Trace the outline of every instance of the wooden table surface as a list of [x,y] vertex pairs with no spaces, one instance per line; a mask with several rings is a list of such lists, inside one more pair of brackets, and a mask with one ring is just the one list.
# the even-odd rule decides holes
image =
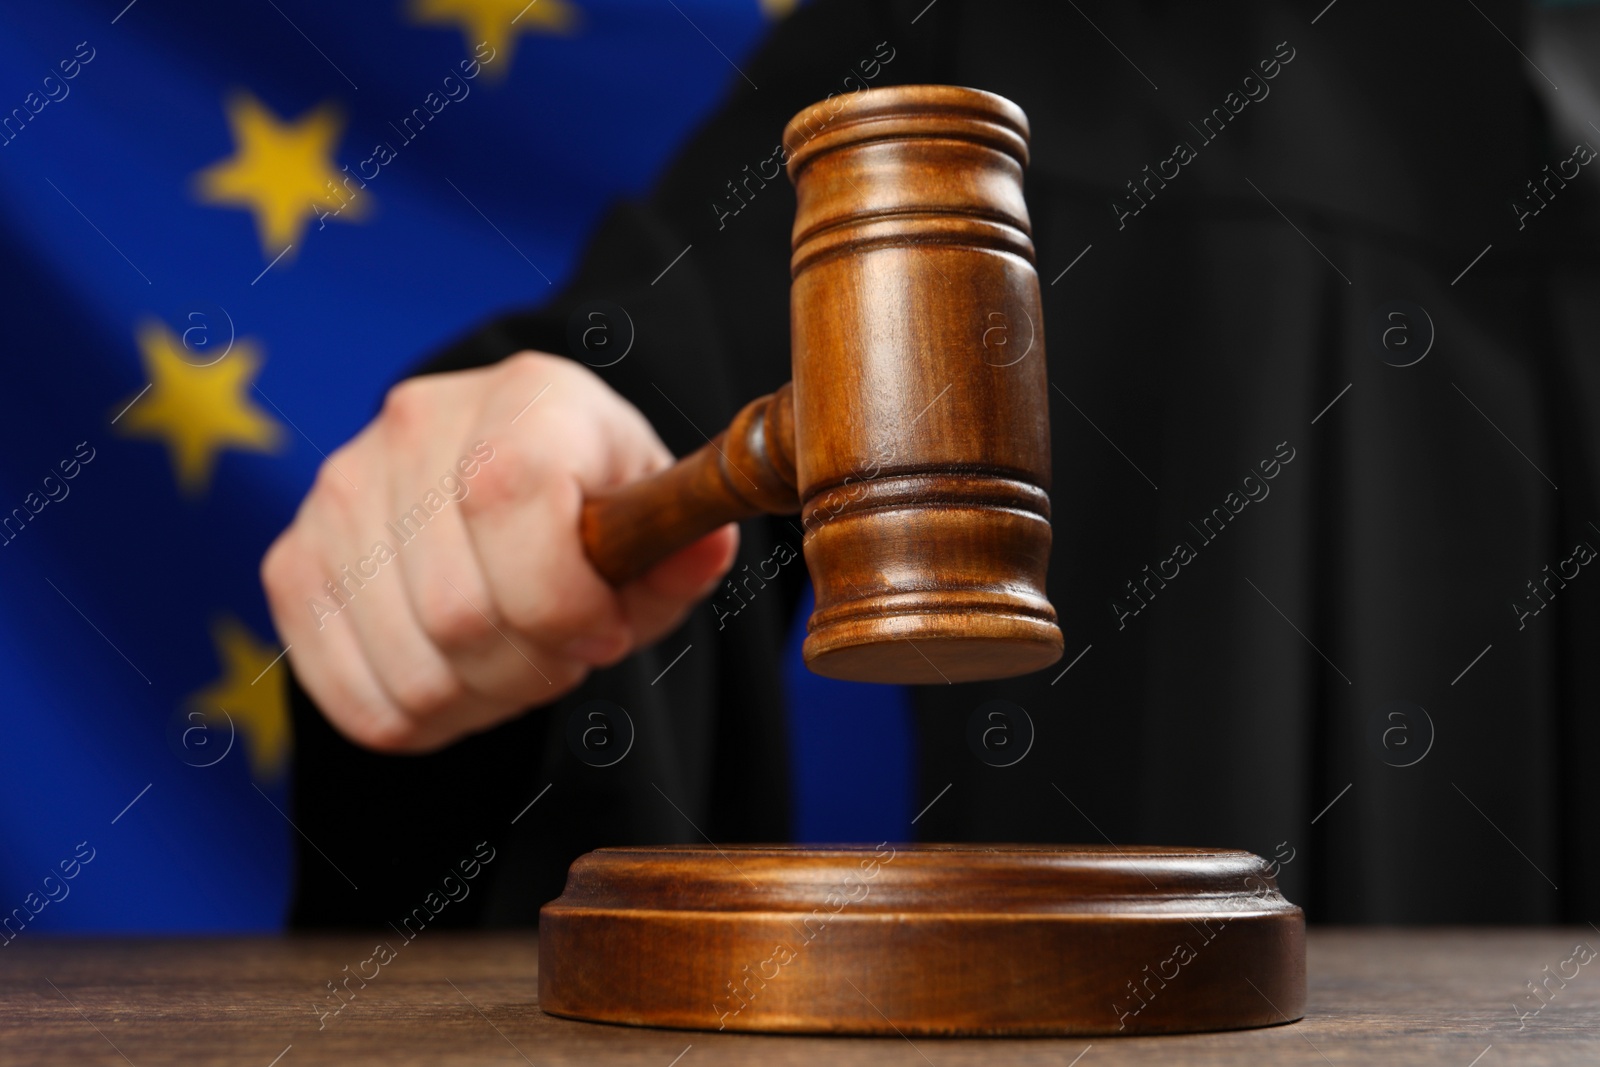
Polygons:
[[[1600,1064],[1600,960],[1574,954],[1575,944],[1600,947],[1600,932],[1581,929],[1462,930],[1312,929],[1309,941],[1309,1006],[1301,1023],[1252,1031],[1174,1037],[1016,1040],[782,1037],[634,1029],[547,1017],[536,1005],[537,941],[531,934],[424,932],[395,955],[336,1015],[327,983],[373,956],[371,936],[137,940],[46,939],[24,935],[0,950],[0,1064],[240,1064],[287,1067],[309,1064],[621,1064],[656,1067],[759,1063],[761,1067],[923,1067],[987,1063],[1094,1066],[1259,1064],[1478,1067]],[[1548,978],[1543,1008],[1524,984]]]

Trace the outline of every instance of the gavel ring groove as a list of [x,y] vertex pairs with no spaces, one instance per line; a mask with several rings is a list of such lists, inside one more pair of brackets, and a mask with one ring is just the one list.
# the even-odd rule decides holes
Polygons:
[[791,259],[791,383],[747,405],[715,440],[661,473],[585,502],[582,518],[583,543],[598,572],[619,585],[722,524],[766,513],[797,513],[817,600],[802,652],[811,670],[834,678],[891,683],[942,683],[1006,677],[1039,670],[1059,659],[1064,643],[1044,587],[1050,548],[1048,389],[1039,285],[1022,181],[1028,158],[1029,123],[1020,108],[995,94],[948,86],[905,86],[866,90],[815,105],[791,119],[783,135],[797,200]]

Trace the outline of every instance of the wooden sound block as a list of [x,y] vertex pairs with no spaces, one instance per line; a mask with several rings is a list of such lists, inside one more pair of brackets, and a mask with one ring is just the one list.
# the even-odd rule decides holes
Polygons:
[[574,862],[563,895],[540,911],[539,1004],[547,1013],[592,1021],[688,1029],[850,1034],[958,1035],[1142,1034],[1260,1027],[1299,1019],[1305,1003],[1304,917],[1280,895],[1265,860],[1244,851],[1145,847],[884,844],[876,847],[679,846],[602,849]]

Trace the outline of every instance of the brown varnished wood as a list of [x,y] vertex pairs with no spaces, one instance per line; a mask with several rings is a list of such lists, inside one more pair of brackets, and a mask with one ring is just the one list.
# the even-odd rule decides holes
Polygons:
[[768,512],[782,514],[799,510],[794,488],[793,411],[790,386],[747,404],[722,434],[683,460],[661,472],[618,491],[586,501],[581,515],[581,533],[590,560],[604,577],[618,586],[637,577],[669,554],[725,524]]
[[[784,130],[787,169],[798,196],[791,257],[791,386],[744,409],[717,441],[655,478],[586,505],[583,534],[600,571],[618,582],[719,524],[769,510],[798,510],[816,601],[803,651],[810,668],[833,678],[905,683],[955,682],[1030,673],[1059,659],[1063,641],[1044,588],[1051,541],[1048,403],[1040,293],[1021,178],[1028,161],[1028,120],[999,96],[954,87],[914,86],[865,91],[805,109]],[[874,850],[735,847],[600,850],[574,863],[565,894],[542,910],[541,1005],[554,1014],[641,1026],[804,1033],[934,1035],[1141,1034],[1262,1027],[1300,1017],[1306,992],[1302,912],[1280,896],[1258,856],[1216,850],[898,846],[886,861]]]
[[[389,928],[332,935],[160,939],[52,938],[30,928],[0,951],[0,1062],[41,1067],[94,1064],[147,1067],[235,1064],[284,1067],[471,1064],[559,1067],[667,1067],[681,1054],[676,1067],[927,1067],[972,1067],[1002,1063],[1086,1067],[1231,1067],[1266,1063],[1280,1067],[1467,1067],[1491,1045],[1476,1067],[1591,1067],[1600,1061],[1600,985],[1589,962],[1569,981],[1550,980],[1581,942],[1600,948],[1600,935],[1584,924],[1574,928],[1309,929],[1307,939],[1309,986],[1305,1019],[1294,1025],[1208,1034],[1149,1037],[952,1038],[818,1037],[739,1033],[691,1033],[591,1024],[539,1011],[538,943],[527,931],[461,933],[429,927],[407,946]],[[398,957],[364,986],[351,980],[346,1006],[319,1028],[330,982],[361,966],[382,938],[396,943]],[[893,1023],[899,1017],[871,969],[848,977]],[[1545,1007],[1526,1018],[1536,1005],[1525,983],[1544,981]],[[1163,995],[1196,995],[1175,982]],[[631,981],[635,966],[615,972],[617,982]]]
[[691,846],[603,849],[575,861],[564,894],[541,910],[540,1004],[548,1012],[587,1020],[674,1028],[773,1032],[934,1035],[1143,1034],[1266,1026],[1300,1018],[1306,1001],[1303,912],[1280,896],[1265,861],[1245,851],[1148,848],[885,844],[874,847]]
[[723,436],[668,471],[585,505],[584,541],[601,574],[621,582],[721,524],[766,511],[801,511],[805,555],[818,599],[803,651],[812,671],[844,679],[902,683],[939,683],[1005,677],[1041,669],[1061,657],[1062,639],[1044,584],[1050,544],[1048,399],[1040,296],[1021,177],[1028,160],[1028,123],[1020,108],[993,94],[944,85],[872,89],[815,105],[796,116],[783,131],[787,166],[798,196],[792,246],[791,334],[792,398],[741,413]]

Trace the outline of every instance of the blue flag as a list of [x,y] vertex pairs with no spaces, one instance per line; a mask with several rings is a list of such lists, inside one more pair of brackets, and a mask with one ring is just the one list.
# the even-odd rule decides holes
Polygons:
[[328,6],[288,0],[239,7],[186,0],[74,0],[9,12],[0,41],[0,236],[6,254],[6,388],[0,395],[0,658],[4,738],[0,745],[0,945],[51,930],[267,930],[281,925],[290,880],[289,737],[284,665],[257,580],[260,555],[293,513],[322,459],[371,417],[386,386],[434,348],[492,313],[548,299],[572,268],[582,240],[610,199],[646,190],[674,147],[738,76],[733,66],[793,4],[774,0],[373,0]]

